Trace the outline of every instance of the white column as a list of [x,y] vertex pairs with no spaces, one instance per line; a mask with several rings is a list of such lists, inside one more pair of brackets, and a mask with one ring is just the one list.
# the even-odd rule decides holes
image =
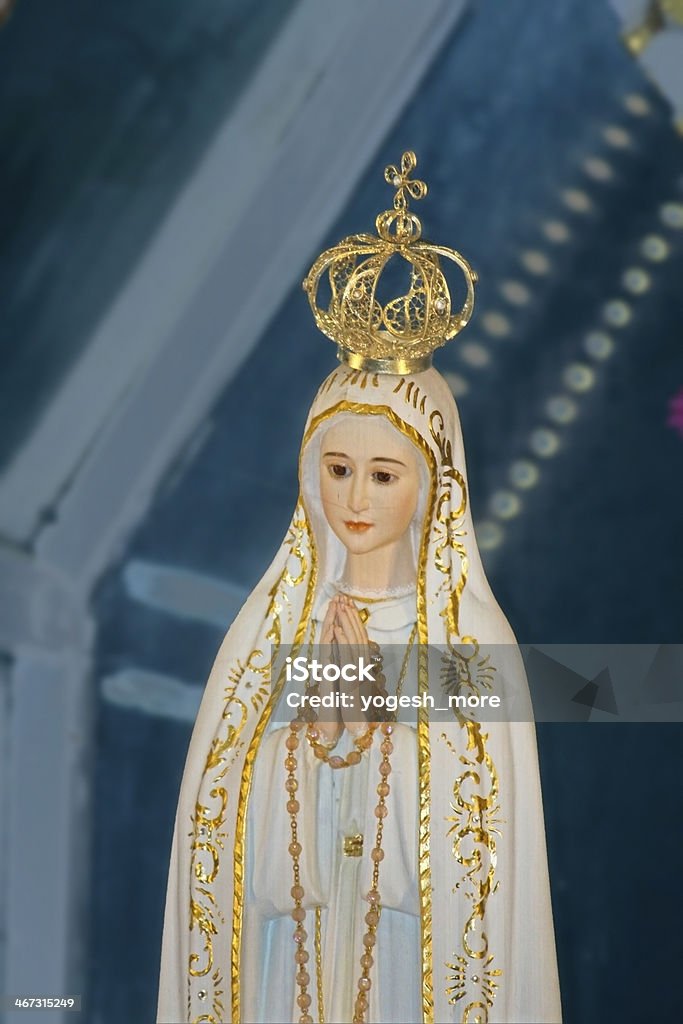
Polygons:
[[[89,861],[92,695],[90,680],[90,652],[92,628],[86,609],[75,590],[52,570],[14,552],[0,551],[0,644],[13,652],[0,668],[0,812],[3,825],[0,848],[0,993],[7,995],[82,995],[86,913],[89,889],[88,866]],[[21,1021],[45,1023],[45,1011],[21,1011]],[[74,1015],[50,1010],[50,1020],[60,1024],[74,1023]]]

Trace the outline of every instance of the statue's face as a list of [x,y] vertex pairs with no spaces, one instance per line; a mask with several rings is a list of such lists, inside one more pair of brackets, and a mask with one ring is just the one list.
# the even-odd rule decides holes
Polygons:
[[323,509],[330,527],[350,553],[357,554],[368,553],[399,541],[408,529],[416,511],[420,488],[419,456],[413,445],[382,417],[357,415],[345,418],[328,429],[322,441],[320,467],[320,487]]

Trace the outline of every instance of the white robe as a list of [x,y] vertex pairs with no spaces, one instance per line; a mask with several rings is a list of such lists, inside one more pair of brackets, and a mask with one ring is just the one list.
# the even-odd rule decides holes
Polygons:
[[[308,961],[312,1018],[318,1020],[314,935],[316,906],[321,906],[321,955],[325,1018],[329,1022],[352,1021],[357,992],[368,904],[363,895],[371,888],[372,866],[370,852],[375,843],[381,739],[378,734],[358,765],[338,770],[317,759],[308,743],[302,741],[298,750],[300,865],[305,897]],[[249,882],[242,950],[243,1020],[265,1022],[298,1021],[301,1011],[296,1004],[294,923],[292,919],[292,862],[287,847],[291,840],[284,767],[288,729],[279,725],[266,738],[257,757],[249,812],[247,864]],[[372,968],[368,1018],[374,1022],[417,1021],[421,1018],[420,921],[417,855],[418,778],[416,732],[408,725],[396,724],[393,738],[392,768],[382,846],[386,856],[380,865],[379,882],[382,910]],[[415,591],[407,595],[369,604],[368,634],[385,649],[403,653],[415,619]],[[343,837],[358,833],[364,835],[362,857],[344,855]],[[388,692],[393,693],[401,666],[385,665]],[[346,729],[334,751],[344,756],[353,748],[351,735]],[[319,624],[324,619],[329,593],[322,595],[313,614]],[[414,682],[406,679],[405,693],[415,689]]]

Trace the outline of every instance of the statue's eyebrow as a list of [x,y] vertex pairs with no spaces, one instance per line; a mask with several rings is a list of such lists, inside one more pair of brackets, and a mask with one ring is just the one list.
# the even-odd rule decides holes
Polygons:
[[[406,468],[406,464],[399,460],[386,457],[376,457],[370,460],[372,463],[376,462],[396,464]],[[322,457],[335,457],[347,459],[351,459],[347,454],[340,452],[325,452]]]

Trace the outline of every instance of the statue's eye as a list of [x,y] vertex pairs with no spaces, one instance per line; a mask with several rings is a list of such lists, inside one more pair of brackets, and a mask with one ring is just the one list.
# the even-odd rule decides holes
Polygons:
[[395,475],[387,471],[377,471],[373,473],[373,478],[377,482],[381,484],[390,484],[396,479]]
[[344,478],[349,475],[350,475],[350,471],[349,467],[343,464],[332,464],[328,467],[332,476],[339,478]]

